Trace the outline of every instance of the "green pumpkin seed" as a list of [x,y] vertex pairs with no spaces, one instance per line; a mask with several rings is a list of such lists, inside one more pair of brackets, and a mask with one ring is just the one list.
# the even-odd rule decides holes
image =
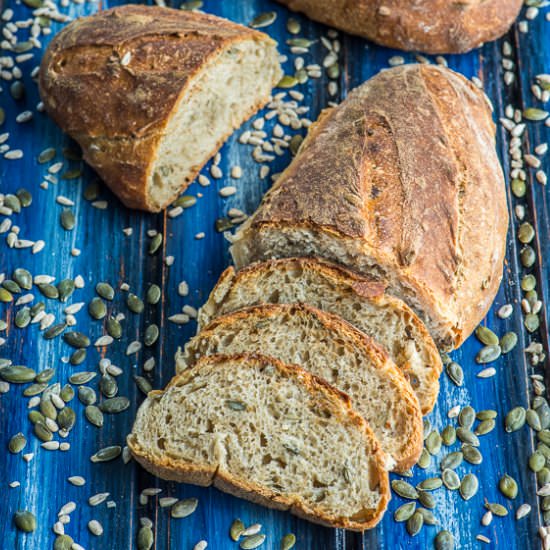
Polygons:
[[441,461],[441,465],[440,466],[442,470],[455,469],[462,464],[464,457],[463,453],[461,451],[458,451],[447,454]]
[[47,427],[45,423],[39,421],[34,424],[34,433],[40,440],[44,442],[51,441],[53,438],[53,434],[49,428]]
[[545,496],[547,497],[543,497],[541,505],[543,511],[547,511],[550,510],[550,496]]
[[478,490],[479,484],[477,477],[471,473],[467,473],[464,477],[461,482],[459,490],[462,498],[467,501],[472,498],[476,494]]
[[231,219],[227,218],[220,218],[216,220],[215,224],[215,228],[217,232],[222,233],[231,229],[235,226]]
[[247,408],[246,404],[240,401],[232,400],[226,400],[226,404],[231,410],[236,411],[243,411],[247,409]]
[[98,182],[93,182],[89,184],[84,188],[83,195],[84,199],[88,201],[94,201],[99,198],[100,188]]
[[56,154],[56,150],[53,148],[47,148],[40,153],[37,158],[38,164],[42,164],[46,163],[50,161],[54,158]]
[[180,206],[181,207],[185,209],[189,208],[195,205],[197,201],[197,197],[190,195],[183,195],[174,201],[173,206],[176,207]]
[[0,287],[0,302],[8,303],[12,301],[13,301],[13,296],[9,291],[2,287]]
[[76,350],[71,354],[71,355],[69,360],[71,365],[76,366],[81,364],[85,361],[87,354],[86,350],[85,348],[81,348]]
[[417,490],[426,491],[432,491],[440,488],[443,483],[441,478],[437,477],[432,477],[421,481],[417,486]]
[[258,533],[254,535],[248,536],[241,540],[239,546],[240,550],[252,550],[257,548],[262,545],[266,538],[266,535]]
[[465,406],[460,412],[458,417],[458,421],[461,427],[465,428],[466,430],[470,430],[473,425],[475,418],[475,410],[470,406]]
[[97,406],[93,405],[88,405],[85,409],[85,415],[88,421],[95,426],[101,428],[104,422],[104,417],[102,412]]
[[143,526],[138,530],[137,545],[138,550],[150,550],[154,543],[154,537],[153,532],[151,528],[147,526]]
[[338,79],[340,75],[340,69],[338,63],[334,63],[327,68],[327,74],[330,79]]
[[38,422],[45,422],[45,417],[39,411],[35,410],[30,410],[27,416],[29,420],[32,424],[36,424]]
[[500,504],[496,503],[485,503],[485,508],[492,512],[495,515],[500,517],[504,517],[508,515],[508,511],[505,507]]
[[421,514],[423,516],[424,524],[425,525],[437,525],[439,522],[431,511],[424,508],[418,508],[417,512]]
[[499,344],[499,339],[493,331],[487,327],[480,324],[475,330],[475,334],[479,341],[486,346],[493,346]]
[[57,288],[53,285],[46,283],[42,283],[37,285],[39,290],[46,298],[53,299],[58,299],[59,295],[59,292]]
[[35,380],[36,382],[41,383],[46,383],[50,381],[52,379],[56,372],[54,368],[47,368],[42,371],[36,375]]
[[29,511],[23,510],[19,510],[15,512],[13,517],[15,525],[20,531],[28,533],[35,531],[37,524],[35,515]]
[[7,279],[2,282],[2,287],[9,291],[12,294],[16,294],[21,293],[21,289],[20,287],[15,281]]
[[301,25],[299,21],[297,19],[293,18],[289,18],[287,21],[286,27],[288,32],[295,35],[300,33],[301,29]]
[[15,193],[18,198],[20,202],[21,206],[26,208],[32,204],[32,195],[27,189],[21,188]]
[[105,304],[102,299],[98,297],[94,297],[89,303],[88,308],[89,313],[92,318],[98,320],[102,319],[106,316],[107,312],[107,308]]
[[92,405],[97,402],[97,397],[96,393],[94,389],[87,386],[79,386],[78,391],[78,397],[80,402],[85,405]]
[[76,224],[76,220],[75,215],[73,211],[69,209],[64,209],[60,216],[60,221],[61,225],[65,230],[69,231],[73,230]]
[[151,255],[155,254],[158,251],[162,244],[163,240],[163,234],[161,233],[157,233],[151,240],[150,244],[149,245],[148,253]]
[[21,211],[21,205],[19,200],[16,195],[10,194],[8,194],[4,196],[4,206],[11,209],[14,213],[20,213]]
[[60,335],[65,329],[67,325],[64,323],[60,323],[52,326],[44,332],[43,337],[46,339],[53,339]]
[[242,533],[245,529],[245,527],[243,523],[240,519],[235,519],[237,520],[234,520],[230,528],[230,537],[233,541],[237,542],[239,539]]
[[534,121],[542,121],[547,118],[549,113],[545,110],[533,107],[530,107],[523,110],[523,115],[527,120]]
[[60,390],[60,396],[62,400],[66,403],[70,402],[74,397],[75,393],[74,390],[71,385],[67,384]]
[[535,276],[531,274],[528,274],[523,277],[520,284],[522,290],[526,292],[528,291],[532,291],[536,288],[537,282]]
[[428,468],[431,462],[431,456],[425,448],[422,449],[422,450],[419,458],[417,464],[420,468],[424,469]]
[[107,283],[103,282],[96,284],[96,291],[99,296],[109,301],[112,301],[115,293],[113,287]]
[[303,142],[304,137],[299,134],[295,134],[291,139],[289,145],[289,149],[292,155],[292,156],[296,156]]
[[198,499],[194,498],[188,498],[186,499],[180,500],[173,505],[170,512],[171,517],[177,519],[184,518],[194,513],[198,505]]
[[101,392],[105,397],[110,398],[114,397],[118,392],[118,385],[114,377],[108,374],[104,374],[100,379],[99,388]]
[[409,502],[402,505],[394,511],[394,520],[397,522],[403,522],[408,520],[415,513],[416,509],[416,502]]
[[424,518],[422,514],[416,511],[411,518],[407,521],[406,526],[407,531],[409,535],[413,537],[417,535],[421,530],[423,526],[424,522]]
[[33,279],[31,273],[27,270],[23,268],[18,268],[13,271],[12,277],[13,279],[22,289],[29,290],[32,288]]
[[531,246],[527,245],[521,250],[520,259],[523,267],[527,268],[531,268],[535,264],[536,260],[536,254],[534,250]]
[[316,42],[315,40],[311,40],[304,38],[291,38],[286,41],[287,44],[292,47],[307,48],[308,48]]
[[161,295],[161,290],[159,286],[155,284],[152,284],[149,288],[147,292],[146,299],[149,304],[154,305],[158,303],[160,299]]
[[146,328],[144,336],[144,344],[149,347],[155,344],[158,339],[159,335],[159,327],[155,324],[151,324]]
[[501,353],[501,349],[499,345],[488,345],[480,350],[476,357],[476,362],[479,364],[486,364],[492,362],[496,360],[500,357]]
[[445,429],[441,432],[441,436],[442,442],[445,446],[450,446],[454,444],[456,440],[456,430],[453,426],[449,425],[444,428]]
[[543,402],[543,403],[535,408],[540,420],[541,426],[543,430],[550,427],[550,407],[547,402]]
[[428,436],[425,441],[425,446],[429,453],[433,456],[437,455],[440,451],[442,442],[442,438],[437,430],[433,430]]
[[290,533],[290,534],[285,535],[281,541],[280,548],[280,550],[290,550],[295,547],[296,541],[296,537],[295,535]]
[[94,463],[105,462],[111,461],[117,458],[122,452],[122,447],[114,445],[116,446],[109,446],[101,449],[91,456],[90,460]]
[[531,313],[524,316],[524,325],[528,332],[531,333],[535,332],[539,329],[540,323],[540,321],[538,315]]
[[75,331],[70,332],[66,332],[63,336],[64,341],[71,346],[75,348],[86,348],[90,346],[90,341],[89,337],[82,333]]
[[537,439],[543,443],[547,445],[550,445],[550,431],[546,429],[544,429],[537,433]]
[[128,409],[130,405],[130,400],[126,397],[121,396],[108,399],[104,401],[100,404],[100,408],[103,413],[112,414],[117,414],[124,411]]
[[291,88],[297,85],[298,83],[297,79],[293,76],[289,75],[284,75],[280,80],[277,85],[278,88],[281,88],[286,89]]
[[59,294],[59,300],[62,302],[66,302],[69,297],[71,296],[75,289],[75,285],[73,279],[64,279],[58,283],[57,287]]
[[505,419],[505,428],[506,432],[510,433],[516,431],[520,429],[524,426],[526,419],[526,411],[523,407],[519,406],[512,409],[507,415]]
[[492,418],[488,420],[482,421],[476,428],[474,432],[476,436],[477,435],[480,436],[481,435],[485,435],[493,430],[495,426],[495,422]]
[[503,354],[509,353],[513,349],[514,349],[517,344],[518,338],[516,332],[507,332],[501,337],[500,343],[501,349]]
[[515,499],[518,493],[518,486],[516,481],[509,475],[505,474],[499,481],[499,488],[502,493],[506,498],[511,499]]
[[31,397],[37,395],[41,393],[46,389],[47,385],[46,383],[35,383],[33,384],[32,384],[23,391],[23,395],[27,397]]
[[431,493],[422,491],[423,492],[419,492],[419,496],[418,499],[419,501],[424,507],[432,509],[435,508],[435,499]]
[[40,410],[44,416],[53,420],[57,419],[57,410],[51,401],[51,400],[46,393],[42,398],[40,402]]
[[27,441],[23,433],[19,432],[12,437],[9,442],[8,447],[9,451],[14,454],[20,453],[26,445]]
[[[5,111],[4,109],[0,107],[0,126],[2,126],[4,124],[6,116],[5,115]],[[33,47],[31,44],[31,48]]]
[[74,540],[68,535],[61,535],[56,537],[54,544],[54,550],[70,550],[73,548]]
[[58,414],[57,418],[57,422],[60,427],[68,431],[73,428],[76,420],[76,415],[73,409],[67,406],[62,409]]
[[447,530],[443,530],[438,532],[435,538],[434,542],[434,546],[435,550],[455,550],[455,544],[453,535]]
[[115,317],[110,317],[106,323],[106,331],[112,338],[116,339],[120,339],[122,335],[122,327],[119,321],[114,318]]
[[529,408],[526,412],[526,421],[529,426],[534,430],[536,431],[540,431],[542,430],[542,426],[540,418],[538,414],[535,410]]
[[25,89],[24,85],[21,81],[17,80],[17,81],[13,82],[10,87],[10,93],[12,96],[14,100],[18,101],[22,99],[24,97],[25,93]]
[[66,171],[61,175],[61,179],[64,180],[70,180],[79,178],[82,174],[81,170],[77,168],[73,169],[71,169]]
[[456,431],[458,439],[462,442],[475,447],[478,447],[480,444],[478,437],[474,433],[467,429],[462,427],[458,427]]
[[459,387],[463,385],[464,377],[463,369],[458,363],[454,362],[450,362],[446,367],[446,372],[449,377],[453,383]]
[[450,469],[445,469],[442,473],[442,479],[443,483],[447,489],[452,490],[457,490],[460,488],[461,482],[459,477],[454,470]]
[[543,467],[540,471],[536,472],[537,481],[540,486],[545,485],[545,484],[550,482],[550,469],[547,467]]
[[540,471],[546,464],[546,458],[539,451],[535,451],[529,458],[529,468],[535,473]]
[[147,395],[153,389],[151,383],[145,377],[135,375],[134,379],[139,390],[145,395]]
[[94,372],[85,371],[78,373],[74,374],[69,377],[69,383],[76,385],[80,385],[85,384],[91,381],[98,374]]
[[253,28],[261,28],[266,27],[272,24],[276,20],[277,14],[273,11],[268,11],[270,12],[265,12],[258,15],[251,21],[250,26]]
[[308,78],[308,74],[306,70],[302,68],[302,69],[297,70],[294,75],[295,79],[301,84],[307,82]]
[[494,410],[489,410],[484,410],[480,411],[476,414],[476,418],[481,421],[492,419],[495,419],[497,416],[497,412]]
[[127,305],[130,311],[134,313],[139,314],[144,310],[144,303],[139,297],[132,293],[129,293],[127,299]]
[[36,372],[32,369],[26,366],[22,366],[10,365],[0,369],[0,378],[7,382],[14,383],[26,383],[34,381],[36,376]]
[[518,230],[518,239],[521,243],[525,244],[529,244],[533,240],[535,236],[535,231],[532,225],[528,222],[523,222],[520,226]]
[[392,488],[395,493],[403,498],[414,500],[418,498],[419,494],[417,490],[413,486],[406,482],[402,480],[392,480],[391,485]]
[[24,328],[28,326],[31,320],[30,308],[25,307],[20,310],[16,314],[14,322],[17,328]]

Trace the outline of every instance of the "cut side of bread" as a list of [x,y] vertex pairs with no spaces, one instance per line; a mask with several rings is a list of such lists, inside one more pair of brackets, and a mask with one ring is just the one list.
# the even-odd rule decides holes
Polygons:
[[394,461],[393,469],[400,471],[410,468],[418,459],[422,446],[422,426],[421,413],[418,401],[408,382],[383,350],[371,339],[340,318],[304,304],[290,305],[269,305],[253,306],[218,318],[186,344],[184,354],[176,357],[176,371],[180,372],[193,365],[200,356],[219,354],[261,353],[276,358],[287,364],[296,364],[316,376],[320,377],[339,390],[349,395],[355,410],[366,419],[380,443],[382,448]]
[[275,42],[265,34],[218,17],[196,12],[138,5],[125,5],[75,20],[55,36],[44,55],[40,71],[40,91],[46,110],[59,126],[81,145],[85,159],[127,206],[152,211],[162,210],[194,180],[201,168],[223,143],[231,132],[269,101],[271,91],[282,75]]
[[254,264],[237,272],[231,267],[225,270],[198,315],[199,331],[217,317],[246,307],[267,303],[280,304],[307,303],[324,311],[338,315],[372,338],[388,352],[391,358],[406,376],[419,400],[423,415],[432,410],[439,392],[439,376],[442,370],[441,358],[430,334],[417,316],[404,302],[385,293],[384,284],[367,279],[337,265],[310,258],[290,258]]
[[140,408],[127,443],[135,459],[150,472],[162,478],[204,486],[213,485],[221,490],[269,507],[289,511],[308,520],[325,525],[362,531],[375,525],[380,519],[390,498],[385,456],[367,423],[353,411],[347,397],[302,369],[262,356],[242,355],[238,356],[212,356],[203,358],[193,367],[174,377],[164,391],[151,392]]

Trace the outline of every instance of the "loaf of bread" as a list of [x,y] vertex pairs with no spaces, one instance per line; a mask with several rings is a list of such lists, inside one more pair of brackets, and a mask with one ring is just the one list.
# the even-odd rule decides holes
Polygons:
[[289,258],[258,263],[236,272],[232,266],[225,270],[203,307],[199,311],[198,320],[199,330],[208,325],[214,318],[250,306],[266,303],[283,304],[306,303],[341,317],[372,338],[384,348],[409,381],[419,400],[423,415],[432,410],[439,392],[439,378],[442,368],[441,359],[434,342],[424,325],[413,311],[402,301],[386,294],[382,283],[367,279],[334,264],[311,258]]
[[223,19],[201,13],[140,5],[125,5],[76,20],[63,29],[51,42],[42,60],[39,83],[41,96],[48,114],[82,147],[84,158],[128,207],[152,211],[162,210],[195,178],[201,168],[223,143],[229,134],[269,100],[271,90],[281,76],[276,43],[266,35]]
[[297,155],[264,198],[259,208],[234,236],[231,251],[237,268],[273,258],[300,256],[316,256],[341,264],[386,284],[390,293],[405,301],[423,320],[439,345],[446,349],[458,347],[479,323],[490,307],[501,281],[508,223],[508,216],[503,175],[495,149],[495,128],[488,103],[483,93],[462,76],[448,69],[427,65],[406,65],[382,72],[352,92],[340,106],[324,112],[310,130]]
[[386,459],[366,422],[352,410],[348,397],[298,367],[288,366],[274,359],[260,356],[243,355],[239,356],[212,356],[201,359],[196,366],[177,375],[163,391],[152,392],[141,406],[127,443],[135,459],[148,470],[162,478],[204,486],[213,485],[222,490],[272,508],[286,510],[311,521],[330,526],[358,530],[370,528],[379,521],[390,498]]
[[184,354],[176,356],[176,372],[180,372],[191,366],[203,355],[257,353],[273,357],[287,364],[296,364],[348,395],[355,410],[366,419],[385,452],[392,457],[395,464],[394,469],[400,471],[406,470],[416,463],[422,448],[422,420],[418,401],[406,379],[384,352],[369,338],[338,317],[306,305],[270,305],[253,306],[218,318],[186,344]]
[[315,20],[350,33],[365,37],[381,45],[404,50],[418,50],[430,53],[463,53],[501,36],[508,30],[520,11],[522,0],[371,0],[278,0],[293,10],[302,12]]

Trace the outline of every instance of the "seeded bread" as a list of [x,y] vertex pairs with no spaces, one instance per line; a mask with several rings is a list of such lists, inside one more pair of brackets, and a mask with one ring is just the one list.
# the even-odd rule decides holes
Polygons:
[[176,358],[176,372],[180,372],[191,366],[203,355],[253,353],[260,353],[274,357],[288,364],[296,364],[327,382],[350,396],[354,409],[366,419],[385,452],[392,457],[397,471],[406,470],[416,463],[422,448],[422,426],[421,413],[418,401],[408,382],[383,350],[368,337],[338,317],[304,304],[284,305],[269,304],[244,309],[218,318],[187,343],[183,356],[179,353]]
[[288,511],[316,523],[355,530],[365,530],[375,525],[380,519],[390,498],[385,456],[367,423],[353,411],[348,397],[298,367],[288,366],[272,358],[250,355],[235,356],[212,356],[203,358],[193,367],[174,377],[164,391],[151,392],[140,408],[132,431],[126,440],[135,459],[152,473],[166,479],[206,486],[212,484],[221,490],[269,507]]
[[315,20],[350,33],[363,36],[381,45],[404,50],[418,50],[430,53],[463,53],[501,36],[506,32],[518,15],[523,0],[462,0],[458,1],[440,0],[277,0],[293,10],[302,12]]
[[195,12],[139,5],[126,5],[81,18],[68,25],[52,40],[42,60],[39,83],[44,106],[52,118],[81,145],[85,159],[128,207],[152,211],[162,210],[194,179],[204,164],[219,148],[231,132],[269,100],[271,90],[281,76],[276,43],[264,34],[215,16]]
[[198,315],[199,329],[205,328],[214,318],[246,307],[265,303],[286,304],[299,302],[307,303],[324,311],[338,315],[371,337],[387,351],[391,358],[406,376],[418,398],[424,415],[432,410],[439,392],[439,378],[442,368],[441,359],[432,338],[422,322],[404,302],[385,293],[384,284],[367,279],[334,264],[310,258],[291,258],[258,263],[236,272],[233,267],[226,268]]
[[458,347],[479,323],[490,307],[501,281],[508,223],[508,216],[503,175],[495,149],[495,128],[485,95],[464,77],[448,69],[429,65],[405,65],[382,72],[352,92],[340,106],[325,112],[310,130],[297,155],[267,194],[256,212],[236,234],[231,250],[237,268],[274,257],[317,256],[336,262],[387,284],[389,292],[405,301],[422,319],[438,344],[445,349]]

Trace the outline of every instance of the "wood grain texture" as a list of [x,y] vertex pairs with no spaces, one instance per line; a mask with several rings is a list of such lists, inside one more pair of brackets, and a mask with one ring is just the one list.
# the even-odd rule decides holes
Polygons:
[[[213,228],[216,219],[235,206],[251,214],[270,184],[258,177],[259,167],[250,157],[250,149],[237,143],[238,131],[223,147],[221,165],[225,177],[205,189],[194,183],[187,193],[204,197],[177,219],[128,211],[105,187],[100,195],[109,202],[108,210],[97,210],[82,198],[82,188],[96,177],[86,166],[80,180],[62,181],[45,192],[38,186],[47,168],[36,163],[36,155],[49,145],[61,150],[69,141],[45,115],[37,113],[31,123],[15,124],[15,114],[38,103],[37,91],[26,70],[24,79],[28,92],[25,101],[17,106],[4,88],[0,102],[8,117],[0,132],[10,131],[10,145],[24,149],[26,158],[16,161],[0,160],[0,193],[13,192],[23,186],[33,192],[33,204],[15,217],[23,238],[46,240],[45,250],[33,256],[28,250],[9,250],[0,235],[0,273],[22,266],[36,274],[49,273],[60,279],[81,274],[87,286],[75,292],[69,302],[88,301],[94,296],[94,283],[103,280],[117,286],[126,281],[134,293],[143,296],[151,282],[164,288],[162,302],[136,317],[123,307],[124,293],[119,291],[109,309],[127,313],[123,340],[98,353],[92,348],[84,365],[72,367],[59,359],[70,354],[70,348],[60,339],[45,342],[35,325],[23,331],[9,327],[0,355],[35,368],[57,367],[55,380],[65,383],[71,372],[97,369],[97,361],[104,355],[125,370],[119,378],[120,394],[130,397],[132,408],[116,417],[107,417],[102,431],[83,420],[83,406],[74,399],[78,422],[68,439],[72,448],[68,453],[44,451],[32,436],[25,450],[37,453],[29,465],[19,456],[0,451],[0,529],[3,549],[40,550],[53,547],[52,527],[60,506],[72,499],[78,504],[65,531],[88,550],[124,550],[134,548],[140,517],[149,516],[155,524],[156,549],[187,550],[204,538],[212,549],[236,549],[227,534],[231,522],[238,516],[247,524],[260,522],[269,538],[263,548],[277,549],[284,533],[295,532],[300,550],[431,549],[437,528],[428,526],[413,540],[390,516],[403,501],[395,497],[381,526],[363,536],[317,527],[286,514],[268,510],[223,494],[218,491],[158,481],[133,464],[124,466],[120,460],[107,464],[92,464],[88,457],[103,445],[123,443],[141,399],[131,375],[141,373],[144,360],[153,354],[157,361],[153,385],[162,388],[173,375],[175,350],[195,332],[194,324],[179,327],[167,321],[167,316],[179,312],[184,304],[200,306],[229,260],[226,241]],[[460,465],[458,474],[474,471],[480,478],[480,492],[466,504],[457,494],[441,489],[435,492],[438,520],[456,536],[459,548],[470,550],[482,546],[474,537],[481,532],[493,541],[484,547],[521,550],[541,547],[536,532],[541,521],[534,478],[525,461],[534,444],[527,428],[510,435],[504,433],[502,418],[513,405],[527,405],[530,394],[528,376],[534,372],[519,347],[495,364],[497,375],[484,381],[475,377],[480,368],[473,359],[481,345],[472,337],[452,356],[464,367],[466,383],[458,389],[443,374],[440,399],[430,419],[438,429],[446,425],[449,408],[470,403],[477,409],[495,408],[499,415],[496,430],[482,438],[483,466]],[[513,29],[509,35],[518,67],[518,83],[508,89],[502,85],[501,40],[465,56],[447,56],[450,67],[468,76],[481,77],[499,118],[507,103],[533,105],[529,89],[534,73],[550,72],[549,25],[541,15],[525,36]],[[526,344],[529,340],[522,326],[518,272],[517,220],[510,227],[505,278],[486,323],[499,334],[515,329]],[[396,52],[342,34],[340,97],[381,69]],[[286,9],[271,0],[205,1],[204,10],[246,24],[261,11],[274,10],[280,17],[266,30],[280,42],[281,51],[287,52]],[[538,261],[535,269],[544,298],[548,298],[548,285],[550,241],[550,198],[547,190],[534,182],[527,203],[538,232]],[[21,398],[21,389],[14,387],[0,398],[0,449],[19,430],[30,436],[26,398]],[[164,489],[160,496],[199,497],[200,505],[192,517],[173,521],[154,497],[146,507],[138,504],[139,491],[152,485]],[[136,339],[150,321],[162,328],[158,345],[127,358],[126,343]],[[325,78],[300,86],[314,119],[328,101]],[[11,519],[17,508],[33,509],[39,519],[39,528],[31,536],[16,532]],[[72,232],[63,231],[59,223],[61,207],[54,200],[59,193],[74,200],[78,227]],[[506,504],[511,515],[495,519],[489,528],[480,526],[484,498]],[[519,496],[510,504],[497,492],[498,479],[506,472],[520,484]],[[222,200],[216,191],[231,181],[228,174],[234,164],[242,166],[244,177],[237,182],[238,194]],[[102,333],[99,321],[92,321],[84,310],[77,314],[79,328],[94,340]],[[117,504],[115,509],[89,507],[87,497],[101,491],[109,491]],[[162,231],[166,237],[161,252],[151,257],[147,252],[149,228]],[[302,24],[301,36],[318,40],[328,29],[295,14]],[[550,129],[540,124],[529,126],[528,143],[548,142]],[[499,127],[498,145],[508,181],[507,134]],[[534,506],[530,516],[516,523],[512,512],[524,501]],[[106,531],[102,537],[93,537],[85,526],[92,517],[101,521]],[[503,303],[515,303],[514,314],[504,322],[494,314]],[[19,20],[30,13],[27,6],[8,0],[3,7],[11,7]],[[73,16],[94,12],[96,4],[72,5],[67,10]],[[415,470],[413,482],[439,473],[435,461],[428,471]],[[65,478],[80,474],[88,480],[84,487],[72,487]],[[179,281],[187,280],[192,293],[185,299],[177,294]],[[0,304],[0,318],[11,320],[17,308]],[[323,47],[317,42],[305,62],[322,59]],[[277,173],[289,162],[288,156],[276,158],[272,170]],[[65,305],[48,301],[48,309],[60,315]],[[162,259],[173,254],[174,266],[167,268]],[[83,250],[79,257],[70,256],[73,245]],[[11,489],[6,485],[18,479],[22,487]],[[132,226],[134,235],[126,237],[121,230]],[[509,208],[518,202],[508,191]],[[203,240],[193,238],[200,230],[207,234]],[[403,54],[407,61],[414,61],[413,54]],[[542,334],[547,332],[545,316]]]

